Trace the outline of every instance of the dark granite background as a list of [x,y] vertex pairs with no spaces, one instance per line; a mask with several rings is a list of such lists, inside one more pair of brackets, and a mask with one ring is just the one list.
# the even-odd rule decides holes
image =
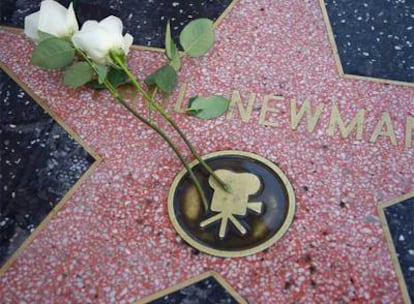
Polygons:
[[411,301],[414,303],[414,197],[388,207],[383,210],[385,214],[399,261],[404,277]]
[[205,279],[195,283],[163,297],[150,302],[148,304],[236,304],[238,303],[217,280],[213,277],[209,277]]
[[[0,72],[0,266],[6,261],[94,161],[68,134],[2,71]],[[414,82],[414,0],[325,0],[327,11],[335,37],[344,72],[350,74],[410,82]],[[101,19],[112,14],[122,19],[126,28],[134,37],[134,44],[148,46],[163,47],[165,24],[170,18],[175,38],[188,22],[201,16],[216,20],[232,1],[228,0],[181,1],[149,0],[145,1],[123,0],[77,0],[78,15],[81,22],[87,19]],[[414,198],[386,208],[385,212],[407,285],[411,299],[414,300]],[[209,278],[151,303],[237,303],[214,278]],[[0,24],[22,27],[25,16],[39,9],[40,0],[0,0]],[[67,7],[69,0],[59,1]]]
[[344,73],[349,74],[409,82],[414,82],[414,0],[325,0],[326,7],[342,64]]
[[[79,19],[81,23],[89,19],[100,20],[110,15],[115,15],[121,19],[127,32],[134,36],[134,45],[140,45],[158,47],[164,47],[164,37],[167,20],[170,20],[173,35],[178,43],[178,34],[191,20],[203,17],[216,20],[232,2],[232,0],[174,1],[158,0],[148,0],[144,1],[128,0],[79,0],[74,2],[76,5]],[[29,14],[39,10],[41,0],[29,1],[31,0],[0,0],[0,21],[2,24],[23,27],[24,23],[24,17]],[[71,1],[67,0],[60,0],[59,2],[67,7]]]
[[0,69],[0,267],[10,257],[71,188],[95,160],[24,91],[4,72]]

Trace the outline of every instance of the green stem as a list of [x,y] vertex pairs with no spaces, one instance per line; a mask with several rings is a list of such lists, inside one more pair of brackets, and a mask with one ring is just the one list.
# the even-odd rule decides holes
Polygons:
[[129,70],[123,61],[117,56],[113,56],[117,64],[122,68],[129,78],[134,86],[150,105],[156,109],[167,121],[177,132],[183,140],[193,155],[199,162],[208,172],[212,176],[226,192],[231,192],[230,186],[220,179],[210,167],[199,155],[191,143],[186,136],[167,112],[157,103],[153,100],[141,86],[136,79]]
[[[149,120],[142,116],[129,105],[122,97],[117,90],[106,78],[104,84],[115,98],[132,114],[142,122],[151,128],[161,136],[175,153],[186,169],[190,177],[194,184],[199,195],[205,210],[208,210],[209,206],[203,190],[200,183],[198,179],[181,153],[175,145],[170,139],[168,135],[153,122]],[[78,51],[95,72],[98,73],[96,67],[82,51],[78,50]]]
[[[202,202],[204,206],[205,210],[208,210],[209,206],[203,190],[200,183],[198,179],[181,153],[175,145],[170,139],[168,135],[162,130],[153,122],[147,119],[142,116],[137,112],[121,97],[117,91],[110,90],[113,95],[120,103],[122,105],[131,113],[137,118],[155,131],[164,139],[180,160],[189,174],[191,179],[193,182],[200,196]],[[105,86],[107,86],[106,81],[105,82]]]

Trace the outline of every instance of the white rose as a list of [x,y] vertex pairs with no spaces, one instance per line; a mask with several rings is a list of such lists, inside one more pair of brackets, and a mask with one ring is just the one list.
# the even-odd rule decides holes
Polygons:
[[72,2],[68,9],[53,0],[46,0],[41,2],[40,10],[25,17],[24,24],[24,31],[27,36],[36,42],[39,42],[39,31],[61,38],[64,37],[70,37],[79,29]]
[[86,21],[83,25],[80,31],[74,34],[72,41],[76,48],[82,50],[95,62],[99,64],[106,65],[113,63],[110,57],[110,52],[113,51],[117,52],[121,51],[126,55],[128,54],[130,46],[132,45],[133,37],[129,34],[122,36],[123,25],[121,20],[114,16],[109,16],[98,23],[97,21]]

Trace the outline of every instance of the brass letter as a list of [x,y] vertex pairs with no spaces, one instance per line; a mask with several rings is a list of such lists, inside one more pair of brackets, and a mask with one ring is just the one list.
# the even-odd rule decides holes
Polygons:
[[312,132],[314,129],[317,123],[324,108],[324,104],[319,104],[314,114],[312,114],[310,104],[308,100],[305,101],[301,107],[298,114],[297,110],[297,106],[296,101],[297,100],[293,99],[291,101],[291,129],[296,130],[305,113],[306,113],[307,121],[307,128],[308,132]]
[[228,112],[226,118],[230,120],[231,119],[233,119],[234,115],[234,110],[237,103],[238,111],[239,109],[239,114],[243,122],[248,122],[250,119],[253,106],[256,96],[256,94],[252,93],[250,93],[248,101],[248,104],[246,108],[244,108],[239,91],[235,90],[234,89],[231,99]]
[[281,96],[267,95],[265,96],[264,97],[264,101],[262,107],[262,108],[259,119],[259,124],[261,124],[266,126],[270,126],[277,127],[279,123],[276,121],[272,121],[266,120],[266,116],[267,112],[274,113],[278,113],[280,110],[277,108],[272,108],[268,105],[270,100],[282,100],[282,102],[285,98]]
[[[370,143],[375,143],[380,135],[389,137],[390,140],[393,145],[396,145],[396,137],[395,135],[393,126],[388,112],[383,112],[381,118],[376,126],[376,127],[370,139]],[[384,125],[386,127],[384,131],[383,130]]]
[[330,120],[327,132],[329,136],[334,136],[335,130],[336,125],[338,125],[341,135],[345,140],[350,135],[352,131],[356,128],[356,140],[362,140],[365,111],[364,109],[359,110],[355,117],[349,122],[348,126],[346,126],[343,120],[339,111],[336,103],[334,103],[332,109],[331,113]]
[[405,146],[406,148],[410,148],[412,147],[412,143],[414,124],[414,117],[412,116],[407,116],[406,126],[405,135]]
[[187,88],[187,83],[183,83],[181,87],[180,88],[176,103],[175,103],[174,107],[174,111],[178,112],[179,113],[184,113],[186,112],[185,108],[182,108],[183,104],[182,105]]

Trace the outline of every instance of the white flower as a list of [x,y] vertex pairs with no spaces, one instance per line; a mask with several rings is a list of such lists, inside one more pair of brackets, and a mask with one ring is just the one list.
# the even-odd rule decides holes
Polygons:
[[93,61],[99,64],[107,65],[113,63],[110,57],[110,52],[123,52],[126,56],[133,41],[133,37],[129,34],[122,36],[123,25],[121,20],[114,16],[109,16],[98,23],[97,21],[86,21],[83,25],[80,31],[74,34],[72,41],[76,48],[83,50]]
[[39,42],[39,31],[61,38],[64,37],[70,37],[79,29],[72,2],[68,9],[53,0],[46,0],[41,2],[40,10],[25,17],[24,26],[24,31],[27,36],[36,42]]

